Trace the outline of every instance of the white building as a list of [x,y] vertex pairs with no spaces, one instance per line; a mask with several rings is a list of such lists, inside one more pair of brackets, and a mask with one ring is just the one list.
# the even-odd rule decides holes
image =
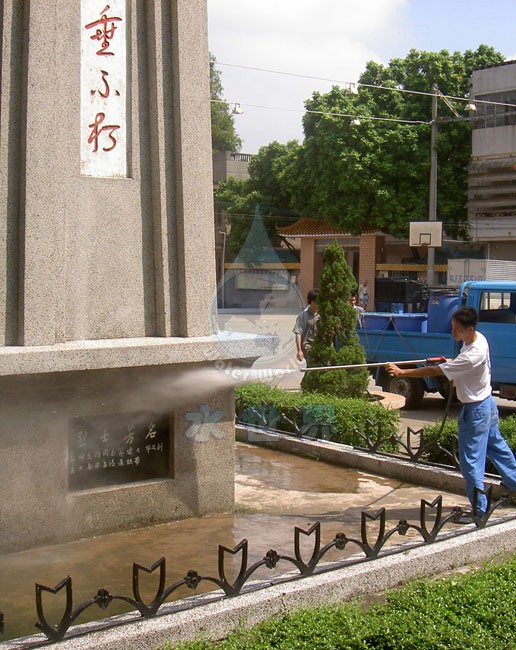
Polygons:
[[[489,259],[508,260],[516,260],[516,159],[516,108],[502,104],[516,104],[516,63],[514,61],[474,71],[472,76],[471,99],[476,102],[477,108],[472,135],[472,157],[469,169],[468,186],[468,216],[471,241],[485,244],[485,257]],[[478,103],[478,99],[498,103],[488,104]]]

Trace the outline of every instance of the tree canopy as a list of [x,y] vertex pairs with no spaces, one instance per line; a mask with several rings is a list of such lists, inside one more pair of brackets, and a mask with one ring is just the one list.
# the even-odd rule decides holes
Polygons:
[[[397,236],[407,236],[409,222],[427,219],[429,198],[431,94],[435,83],[444,95],[467,97],[470,77],[474,68],[501,63],[504,57],[492,48],[482,45],[477,50],[450,54],[446,50],[436,53],[411,50],[405,59],[392,59],[387,67],[370,61],[360,78],[357,94],[336,86],[327,94],[314,93],[306,105],[308,111],[324,111],[324,115],[307,112],[304,118],[304,196],[298,195],[301,203],[345,230],[356,232],[369,228],[377,228]],[[468,121],[443,121],[438,130],[438,218],[444,222],[448,233],[457,234],[467,217],[466,198],[467,167],[471,152],[471,127]],[[437,118],[453,118],[453,114],[445,103],[440,100]],[[360,116],[360,126],[352,126],[350,117],[338,117],[335,113]],[[465,102],[455,101],[458,111],[464,115]]]
[[[387,66],[370,61],[360,78],[357,93],[335,86],[326,94],[315,92],[305,105],[307,110],[303,120],[305,138],[301,145],[295,141],[282,145],[276,142],[262,148],[251,164],[249,181],[224,184],[216,198],[226,203],[228,212],[253,214],[256,201],[264,207],[264,215],[299,215],[325,218],[343,230],[355,233],[375,227],[393,235],[407,237],[410,221],[427,220],[428,214],[432,89],[435,83],[444,95],[461,98],[467,97],[470,77],[474,69],[503,62],[503,56],[491,47],[482,44],[477,50],[463,53],[410,51],[407,57],[392,59]],[[467,168],[471,152],[471,127],[468,121],[447,121],[454,115],[441,99],[438,110],[438,195],[437,218],[444,222],[447,233],[453,235],[461,234],[467,217],[466,204]],[[458,112],[465,116],[465,102],[451,99]],[[352,116],[359,116],[360,126],[351,126]],[[250,228],[243,222],[242,232]]]
[[221,77],[221,73],[216,69],[216,60],[214,56],[210,54],[210,100],[217,100],[211,102],[211,113],[212,147],[213,151],[230,151],[235,152],[240,150],[242,143],[236,131],[233,116],[228,103],[223,98],[223,89]]
[[293,194],[292,189],[292,176],[291,166],[296,159],[300,146],[295,140],[284,145],[275,141],[260,149],[250,162],[248,169],[250,178],[246,180],[231,178],[219,184],[215,194],[216,203],[226,211],[230,228],[226,249],[236,255],[241,251],[247,239],[258,210],[271,247],[279,245],[282,240],[275,227],[288,225],[297,219],[300,214],[291,207]]

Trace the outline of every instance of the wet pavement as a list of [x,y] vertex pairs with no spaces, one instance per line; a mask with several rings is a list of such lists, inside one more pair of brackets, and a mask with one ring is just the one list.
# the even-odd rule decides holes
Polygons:
[[[424,488],[317,461],[238,443],[236,447],[235,487],[236,505],[234,514],[204,517],[0,556],[0,609],[5,615],[5,632],[0,641],[35,633],[36,616],[34,582],[53,587],[69,574],[73,577],[74,607],[94,596],[99,588],[106,588],[113,594],[131,595],[133,561],[148,567],[163,555],[167,562],[167,586],[183,578],[189,569],[195,569],[199,574],[217,576],[218,544],[231,548],[245,538],[249,539],[249,563],[259,560],[273,547],[280,554],[293,555],[294,526],[307,529],[316,521],[322,521],[322,544],[332,540],[337,532],[343,532],[350,538],[360,538],[361,511],[373,513],[384,506],[387,510],[387,528],[393,528],[401,518],[418,524],[421,498],[430,502],[442,493],[445,513],[455,505],[467,506],[465,497]],[[267,314],[255,315],[224,313],[219,318],[221,329],[279,335],[280,343],[276,356],[260,358],[253,366],[259,368],[298,368],[292,331],[295,315]],[[422,410],[402,412],[401,430],[405,433],[407,425],[416,429],[443,416],[445,401],[439,397],[425,397]],[[80,617],[79,622],[129,611],[127,606],[112,603],[107,610],[91,608]],[[62,614],[64,598],[47,595],[45,609],[50,623],[57,623]],[[297,390],[302,373],[294,373],[283,378],[277,385],[290,390]],[[149,602],[156,593],[152,575],[142,586],[142,596]],[[344,551],[328,553],[327,560],[341,559],[356,551],[356,546],[350,545]],[[182,587],[174,596],[181,598],[204,591],[202,582],[196,593]],[[515,403],[502,404],[502,414],[516,412]],[[407,540],[394,534],[389,542],[395,544]],[[269,569],[255,577],[272,577]],[[456,416],[457,407],[453,406],[451,416]]]
[[[400,519],[419,522],[419,505],[422,498],[432,501],[437,495],[436,491],[313,460],[237,442],[236,448],[235,513],[194,519],[0,556],[0,609],[4,612],[6,622],[4,640],[34,633],[35,611],[34,582],[53,587],[69,574],[73,577],[74,607],[94,596],[101,586],[116,595],[132,595],[132,561],[148,567],[163,555],[167,562],[167,586],[183,578],[191,568],[203,575],[217,576],[217,556],[219,543],[231,549],[244,538],[249,539],[249,563],[260,560],[270,548],[292,557],[294,550],[294,526],[306,530],[316,521],[322,521],[322,544],[332,540],[337,532],[344,532],[348,537],[360,539],[361,511],[366,510],[372,513],[383,507],[387,509],[387,529],[394,527]],[[129,611],[128,606],[112,603],[106,611],[91,607],[77,622],[82,622]],[[45,610],[51,623],[57,623],[63,612],[64,598],[45,594]],[[153,575],[143,582],[142,594],[149,602],[153,598],[156,586]],[[464,497],[442,492],[445,508],[466,504]],[[351,543],[345,551],[331,551],[326,558],[330,562],[357,552],[357,547]],[[175,593],[176,599],[190,596],[193,592],[184,587]],[[255,577],[271,577],[271,570],[263,569]],[[389,543],[399,543],[407,539],[394,534]],[[284,565],[276,570],[279,575],[288,567]],[[370,532],[375,537],[374,521]],[[307,548],[307,560],[312,551]],[[203,593],[201,587],[194,593]]]

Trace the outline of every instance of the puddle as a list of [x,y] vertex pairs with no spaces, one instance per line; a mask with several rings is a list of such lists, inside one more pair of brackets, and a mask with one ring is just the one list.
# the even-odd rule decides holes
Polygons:
[[[292,556],[294,552],[294,526],[307,530],[317,520],[321,521],[323,544],[332,540],[337,532],[345,532],[348,537],[360,538],[360,512],[366,510],[375,511],[383,505],[393,510],[387,515],[393,527],[400,518],[418,521],[421,489],[392,480],[264,448],[239,443],[236,447],[235,482],[236,506],[234,514],[218,515],[181,521],[0,556],[0,609],[5,614],[5,631],[0,641],[36,633],[35,582],[52,588],[68,575],[73,577],[74,607],[94,596],[99,588],[104,588],[114,595],[132,595],[132,562],[149,567],[163,555],[167,563],[167,586],[185,577],[188,570],[193,569],[203,576],[217,576],[218,544],[232,548],[244,538],[249,539],[249,563],[260,560],[271,547],[281,554]],[[105,611],[93,606],[80,616],[78,623],[130,611],[128,606],[114,602]],[[62,616],[64,599],[45,593],[45,611],[49,622],[56,624]],[[154,596],[157,583],[155,575],[143,579],[142,595],[149,603]],[[331,551],[326,560],[337,560],[358,551],[352,543],[344,552]],[[202,583],[195,592],[183,587],[170,596],[170,600],[203,592]],[[311,540],[307,539],[301,547],[307,561],[311,554]],[[256,577],[271,577],[274,573],[264,568]],[[289,565],[283,564],[275,570],[280,574],[289,569]],[[449,505],[455,504],[457,498],[452,495]],[[239,559],[233,566],[236,575]],[[214,587],[207,582],[205,591]],[[394,535],[395,544],[401,540]]]

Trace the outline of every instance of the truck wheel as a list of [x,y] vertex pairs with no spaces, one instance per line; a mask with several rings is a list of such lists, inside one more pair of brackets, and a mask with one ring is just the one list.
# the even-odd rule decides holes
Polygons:
[[405,409],[414,409],[419,407],[423,398],[425,390],[425,385],[422,379],[416,378],[416,379],[399,376],[390,378],[388,389],[389,392],[401,395],[405,397]]

